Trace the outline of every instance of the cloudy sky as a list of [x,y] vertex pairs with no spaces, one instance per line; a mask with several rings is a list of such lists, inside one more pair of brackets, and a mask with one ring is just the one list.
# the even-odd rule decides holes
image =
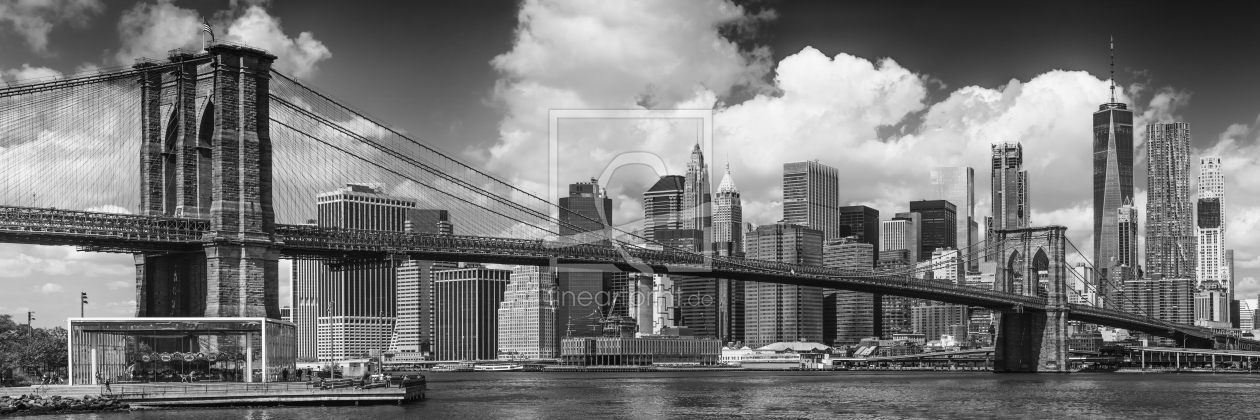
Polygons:
[[[0,76],[7,82],[127,65],[140,57],[162,58],[168,49],[200,46],[199,21],[206,18],[220,37],[264,48],[280,57],[276,67],[412,135],[545,197],[550,182],[570,183],[598,176],[619,152],[649,152],[661,157],[670,173],[681,173],[695,138],[695,126],[674,122],[642,122],[572,127],[560,155],[561,179],[547,178],[548,109],[712,109],[714,113],[713,182],[728,163],[744,199],[745,219],[760,224],[779,221],[783,162],[817,159],[841,170],[841,202],[876,207],[886,219],[927,194],[927,167],[968,165],[977,169],[977,215],[989,213],[987,155],[991,142],[1021,141],[1032,180],[1033,223],[1068,225],[1071,239],[1090,254],[1092,222],[1090,115],[1108,98],[1108,36],[1116,36],[1119,99],[1135,108],[1140,123],[1188,121],[1195,155],[1224,156],[1230,248],[1236,249],[1240,298],[1260,294],[1260,237],[1250,234],[1260,225],[1260,71],[1260,39],[1253,35],[1255,11],[1217,5],[1209,10],[1167,9],[1114,2],[1018,6],[953,1],[948,7],[907,3],[877,6],[826,2],[730,2],[722,0],[619,2],[540,1],[408,2],[105,2],[94,0],[0,0]],[[77,313],[77,292],[92,295],[88,316],[127,316],[134,310],[134,266],[130,256],[79,253],[69,248],[0,245],[0,314],[36,310],[37,325],[52,326]],[[641,218],[640,195],[657,177],[640,166],[615,173],[610,184],[619,224]],[[1139,207],[1145,203],[1145,147],[1139,143],[1135,174]]]

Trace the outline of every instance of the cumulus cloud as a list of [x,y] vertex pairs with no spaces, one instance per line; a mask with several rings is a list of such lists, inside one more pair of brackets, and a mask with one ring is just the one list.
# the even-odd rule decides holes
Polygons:
[[129,256],[114,254],[82,253],[77,251],[72,247],[45,247],[15,244],[0,244],[0,277],[17,279],[56,276],[79,278],[114,277],[114,278],[134,276],[134,263]]
[[7,26],[14,32],[23,37],[32,50],[38,53],[45,53],[48,49],[48,36],[54,27],[63,23],[78,28],[86,26],[92,17],[104,10],[104,5],[98,0],[0,0],[0,30]]
[[116,290],[128,288],[134,286],[135,283],[118,280],[120,281],[114,281],[106,283],[106,287],[111,290]]
[[43,285],[38,287],[38,292],[45,294],[58,293],[64,291],[64,287],[60,285],[52,283],[46,283]]
[[[728,95],[762,65],[722,36],[722,25],[748,18],[745,10],[723,2],[638,5],[525,1],[513,49],[491,61],[500,74],[494,97],[506,110],[498,142],[488,149],[467,152],[516,184],[540,193],[546,191],[547,172],[536,163],[547,161],[548,109],[715,108],[715,150],[707,156],[714,183],[721,177],[721,168],[728,163],[744,198],[744,220],[763,225],[781,220],[782,163],[816,159],[839,170],[841,205],[862,204],[878,208],[885,219],[908,208],[908,201],[929,198],[928,169],[934,166],[969,166],[976,169],[977,217],[989,213],[988,163],[991,144],[1015,140],[1023,145],[1032,187],[1033,223],[1068,225],[1070,238],[1088,258],[1092,258],[1092,116],[1100,103],[1109,102],[1109,82],[1082,71],[1051,70],[1026,80],[1013,79],[1000,86],[960,86],[939,102],[929,102],[929,89],[947,89],[943,82],[899,64],[894,58],[864,57],[807,47],[771,64],[774,75],[770,88],[741,102],[727,104]],[[560,140],[574,139],[570,146],[558,149],[561,186],[597,175],[611,156],[628,149],[660,155],[672,173],[681,173],[694,140],[695,127],[677,124],[606,123],[596,129],[565,120],[559,124]],[[1139,132],[1134,134],[1140,157],[1146,123],[1181,120],[1180,111],[1189,105],[1189,91],[1135,85],[1117,90],[1117,100],[1131,104]],[[1135,204],[1144,205],[1144,160],[1136,161]],[[609,194],[619,200],[641,200],[641,189],[614,185]]]
[[[309,78],[317,72],[318,63],[331,57],[331,51],[310,32],[302,32],[294,39],[283,32],[279,18],[270,15],[262,5],[233,2],[230,9],[217,13],[213,19],[209,19],[218,39],[241,43],[265,50],[278,57],[275,66],[278,70],[299,78]],[[168,0],[160,0],[154,4],[141,3],[124,13],[118,24],[123,46],[115,53],[114,61],[118,64],[130,64],[138,58],[164,58],[169,50],[180,48],[195,50],[201,49],[202,34],[201,27],[203,18],[195,10],[180,8]]]
[[4,80],[11,82],[38,82],[47,81],[61,77],[62,73],[53,69],[45,67],[33,67],[28,64],[24,63],[21,68],[12,69],[0,71],[0,75],[2,75]]
[[[559,154],[560,179],[549,180],[548,171],[537,162],[548,162],[548,110],[560,109],[709,109],[736,90],[760,84],[771,67],[768,49],[743,49],[720,34],[723,27],[739,34],[754,30],[754,23],[774,19],[773,13],[762,13],[750,18],[743,9],[724,0],[620,2],[591,2],[532,0],[521,3],[513,48],[490,61],[501,76],[494,90],[494,100],[503,106],[506,115],[499,125],[500,141],[486,149],[469,149],[465,153],[518,187],[546,198],[550,180],[561,186],[599,176],[613,158],[625,152],[646,151],[662,156],[670,173],[682,172],[690,147],[697,142],[698,124],[682,121],[562,121]],[[618,200],[614,221],[626,221],[643,217],[637,206],[621,204],[636,200],[655,180],[655,175],[640,179],[641,169],[618,171],[609,195]]]
[[291,38],[284,34],[281,28],[279,19],[271,16],[260,6],[255,5],[247,7],[242,15],[233,21],[227,29],[226,39],[263,49],[279,57],[275,65],[277,69],[298,78],[309,78],[315,74],[319,62],[332,57],[331,51],[320,41],[315,39],[312,32],[301,32],[297,38]]
[[113,315],[130,316],[135,314],[136,308],[136,300],[129,300],[127,301],[123,301],[109,302],[105,304],[105,311]]

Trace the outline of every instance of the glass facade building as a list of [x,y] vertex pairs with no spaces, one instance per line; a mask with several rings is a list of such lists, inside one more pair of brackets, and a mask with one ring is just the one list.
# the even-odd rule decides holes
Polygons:
[[994,219],[992,229],[998,230],[1024,228],[1030,226],[1031,211],[1030,196],[1031,189],[1027,170],[1023,170],[1023,148],[1019,142],[1004,142],[991,145],[991,180],[992,212]]
[[69,318],[68,323],[69,375],[70,385],[98,384],[97,377],[116,383],[139,382],[177,382],[190,377],[202,382],[272,382],[294,380],[296,368],[295,327],[293,323],[267,318]]
[[[1133,114],[1126,104],[1113,102],[1100,105],[1098,111],[1093,114],[1093,193],[1094,226],[1093,235],[1094,260],[1096,267],[1095,279],[1101,291],[1100,304],[1109,307],[1114,307],[1112,292],[1117,288],[1105,286],[1109,284],[1122,284],[1126,278],[1133,278],[1132,273],[1120,272],[1120,254],[1118,209],[1127,204],[1132,204],[1134,195],[1133,178],[1134,145],[1133,140]],[[1123,270],[1132,271],[1132,267]]]
[[[975,217],[974,171],[972,167],[936,167],[930,169],[931,195],[930,199],[947,201],[955,206],[957,220],[955,249],[962,250],[966,255],[970,246],[978,242],[980,238],[973,236],[973,226],[977,224]],[[979,253],[967,257],[967,267],[969,271],[978,269],[978,259]]]
[[920,225],[919,254],[922,260],[928,259],[938,249],[956,249],[959,220],[955,204],[945,200],[923,200],[910,202],[910,209],[912,213],[918,213],[920,217]]

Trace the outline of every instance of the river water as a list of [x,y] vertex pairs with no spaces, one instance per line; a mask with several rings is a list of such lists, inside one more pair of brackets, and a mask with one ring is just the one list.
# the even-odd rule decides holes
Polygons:
[[769,418],[1073,418],[1193,418],[1198,419],[1255,418],[1260,401],[1260,374],[1020,374],[913,372],[667,372],[650,373],[430,372],[428,400],[400,406],[191,409],[49,416],[68,420],[157,419],[196,420],[225,419],[269,420],[274,419],[316,420],[351,418],[379,420],[399,418],[424,419],[477,419],[488,418],[542,419]]

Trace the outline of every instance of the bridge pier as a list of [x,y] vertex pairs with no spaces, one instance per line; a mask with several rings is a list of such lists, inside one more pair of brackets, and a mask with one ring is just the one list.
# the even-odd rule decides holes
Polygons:
[[999,323],[995,346],[994,372],[1004,373],[1035,372],[1068,372],[1067,325],[1067,312],[1058,310],[1042,312],[1006,312],[999,315]]
[[[1049,275],[1045,284],[1046,304],[1045,310],[1029,310],[1018,308],[1000,312],[995,343],[994,372],[1068,372],[1068,307],[1065,256],[1065,227],[1052,226],[1039,228],[1026,228],[996,231],[997,251],[1001,265],[995,274],[995,287],[1002,291],[1022,293],[1029,296],[1039,295],[1039,280],[1042,269]],[[1017,277],[1020,281],[1021,285],[1016,284]]]
[[[166,68],[141,63],[136,69],[152,69],[142,74],[141,213],[148,215],[209,219],[209,232],[203,237],[204,249],[198,252],[135,254],[137,277],[137,317],[258,317],[279,318],[279,247],[274,238],[275,223],[272,202],[272,152],[269,134],[269,93],[270,67],[276,57],[256,49],[226,44],[212,45],[206,53],[183,53],[170,57],[180,65]],[[196,96],[203,89],[210,93],[203,99]]]

